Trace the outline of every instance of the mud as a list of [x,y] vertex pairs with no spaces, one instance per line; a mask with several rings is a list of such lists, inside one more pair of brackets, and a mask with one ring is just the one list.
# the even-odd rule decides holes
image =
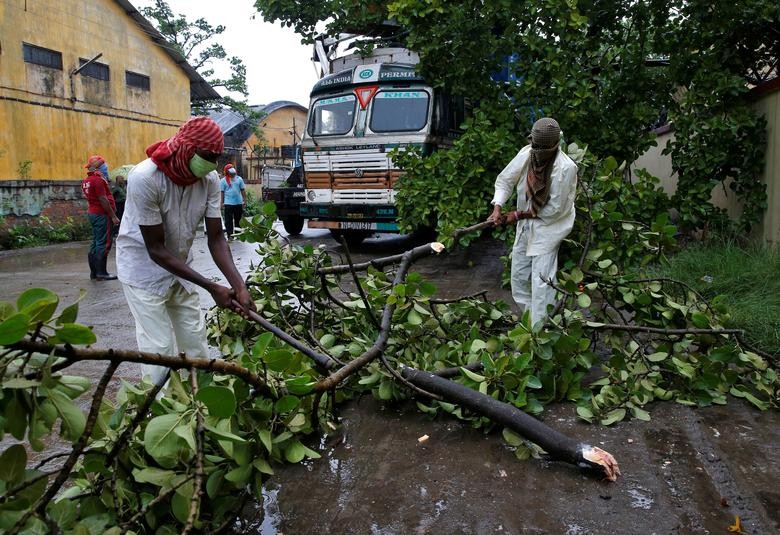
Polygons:
[[[614,453],[624,475],[615,483],[603,483],[571,466],[542,459],[518,461],[496,432],[485,434],[447,418],[431,419],[409,406],[384,405],[366,396],[342,408],[342,427],[332,435],[313,438],[311,445],[321,452],[323,458],[300,465],[275,467],[277,474],[266,483],[264,503],[248,507],[242,529],[255,534],[336,533],[414,534],[489,533],[617,534],[726,533],[738,514],[745,534],[780,533],[780,413],[757,411],[738,399],[729,399],[729,405],[696,410],[669,402],[650,405],[651,422],[628,421],[609,428],[587,425],[576,419],[573,404],[548,407],[541,418],[556,429]],[[77,298],[81,287],[88,291],[80,306],[79,321],[94,326],[100,346],[135,347],[133,322],[117,282],[91,282],[86,271],[86,243],[79,243],[0,253],[0,282],[4,299],[12,298],[28,287],[46,287],[60,294],[65,304]],[[453,297],[487,290],[490,297],[510,300],[507,292],[499,288],[503,247],[484,239],[467,250],[419,262],[414,269],[436,284],[442,297]],[[353,253],[355,261],[398,252],[412,245],[407,238],[370,239]],[[204,238],[197,237],[194,247],[198,269],[208,277],[221,277],[208,255]],[[324,243],[337,254],[344,251],[326,232],[307,230],[293,243]],[[252,245],[232,241],[230,247],[242,272],[257,258]],[[97,379],[105,367],[97,363],[82,363],[77,371]],[[136,366],[125,364],[118,375],[132,381],[137,375]],[[205,291],[201,295],[204,310],[212,304]]]

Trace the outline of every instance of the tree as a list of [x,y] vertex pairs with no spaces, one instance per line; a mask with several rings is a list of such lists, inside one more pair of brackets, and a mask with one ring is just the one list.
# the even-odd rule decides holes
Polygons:
[[[212,40],[227,30],[223,25],[212,26],[204,17],[191,22],[184,14],[175,15],[166,0],[155,0],[154,6],[141,8],[142,14],[151,20],[165,38],[193,67],[214,89],[221,88],[231,93],[237,93],[246,98],[248,94],[246,78],[246,68],[242,59],[236,56],[228,56],[223,46]],[[233,109],[249,117],[253,113],[244,100],[238,100],[225,95],[220,101],[203,103],[193,103],[193,114],[205,114],[210,110],[226,107]],[[215,75],[215,64],[221,64],[229,68],[229,77],[222,78]]]
[[[745,95],[750,83],[776,72],[779,55],[777,24],[780,19],[780,6],[773,0],[751,0],[744,2],[681,0],[674,2],[635,0],[546,0],[539,2],[500,0],[353,0],[325,0],[314,7],[290,0],[256,0],[255,5],[267,20],[278,21],[295,28],[307,42],[313,39],[319,21],[328,34],[364,30],[390,18],[404,28],[396,37],[421,55],[419,69],[430,83],[475,101],[486,119],[468,123],[468,128],[486,127],[473,134],[473,138],[491,138],[496,129],[510,131],[519,145],[534,118],[542,114],[558,117],[568,141],[576,141],[598,156],[631,162],[654,143],[652,128],[667,111],[682,131],[671,150],[681,186],[675,202],[686,228],[702,227],[722,218],[717,210],[705,209],[712,186],[733,179],[731,189],[748,206],[739,225],[744,229],[757,221],[765,205],[763,184],[759,181],[765,125],[751,109]],[[462,176],[478,174],[478,184],[488,183],[496,174],[495,148],[477,149],[461,146],[470,155],[450,170]],[[465,181],[463,189],[454,194],[466,204],[484,204],[483,189]],[[425,207],[404,206],[402,198],[399,206],[403,224],[423,219]],[[507,67],[517,75],[518,82],[497,84],[490,74]],[[407,171],[406,184],[420,180],[420,188],[432,182],[430,168],[420,175]],[[463,218],[450,221],[448,228],[457,228],[474,220],[465,213]],[[674,100],[681,88],[687,91],[688,98]],[[716,140],[717,154],[706,154]],[[727,160],[727,164],[708,164],[712,160]],[[512,64],[506,60],[511,53],[518,59]],[[723,27],[736,30],[723,37]],[[753,146],[745,148],[745,141],[753,139]],[[505,154],[503,164],[512,156]]]

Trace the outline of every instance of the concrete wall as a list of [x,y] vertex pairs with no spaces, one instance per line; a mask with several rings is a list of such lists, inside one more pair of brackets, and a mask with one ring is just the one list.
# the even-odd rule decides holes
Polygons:
[[[84,175],[84,164],[90,154],[102,154],[111,167],[138,162],[145,158],[145,148],[154,141],[169,137],[190,115],[190,82],[184,71],[112,0],[3,0],[0,4],[0,157],[0,186],[4,190],[12,186],[12,181],[22,178],[34,181],[80,180]],[[61,71],[24,62],[22,48],[23,42],[62,52],[63,67]],[[98,53],[104,54],[98,61],[109,66],[111,79],[106,82],[80,75],[70,76],[70,71],[79,65],[79,58],[90,59]],[[0,208],[0,215],[42,212],[44,188],[33,194],[18,194],[25,200],[11,211],[5,201]],[[146,91],[126,86],[125,70],[150,77],[150,90]],[[29,160],[27,173],[21,173],[20,165]],[[1,194],[4,201],[9,198],[6,192]]]
[[[780,79],[776,79],[753,91],[755,109],[764,116],[767,122],[767,143],[763,179],[767,186],[768,207],[761,224],[755,231],[756,236],[773,245],[780,245]],[[675,192],[677,184],[677,175],[672,171],[671,156],[661,154],[663,150],[674,137],[674,132],[669,130],[659,132],[657,139],[657,146],[651,148],[631,165],[632,172],[643,168],[660,179],[663,189],[671,195]],[[716,186],[712,193],[712,203],[726,209],[731,217],[736,218],[742,213],[742,207],[726,184]]]

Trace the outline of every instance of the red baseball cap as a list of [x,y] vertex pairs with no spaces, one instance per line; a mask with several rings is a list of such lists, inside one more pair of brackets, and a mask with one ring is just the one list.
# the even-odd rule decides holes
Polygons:
[[99,155],[93,155],[88,158],[88,162],[85,168],[89,170],[94,170],[101,166],[102,164],[106,163],[104,158]]

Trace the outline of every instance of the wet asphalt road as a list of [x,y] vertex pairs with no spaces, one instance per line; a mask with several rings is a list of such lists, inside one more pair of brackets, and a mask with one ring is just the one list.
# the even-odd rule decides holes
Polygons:
[[[343,426],[335,435],[315,439],[323,458],[301,465],[276,467],[276,475],[266,484],[264,505],[248,511],[250,533],[330,533],[416,534],[487,533],[613,534],[726,533],[738,514],[744,534],[780,533],[780,412],[759,412],[741,401],[730,397],[728,406],[694,410],[672,403],[654,403],[650,408],[652,422],[628,421],[606,429],[577,421],[573,404],[548,407],[541,418],[554,428],[611,452],[618,459],[623,475],[616,484],[599,481],[566,464],[537,460],[517,461],[498,433],[486,435],[445,417],[432,420],[412,408],[383,405],[367,396],[342,408]],[[135,348],[134,324],[117,282],[90,282],[86,266],[86,242],[0,253],[0,299],[12,299],[28,287],[46,287],[58,293],[65,305],[76,299],[81,288],[87,292],[80,304],[79,322],[94,326],[101,347]],[[425,259],[414,269],[436,284],[442,297],[452,297],[488,290],[490,298],[510,298],[499,286],[501,248],[487,239],[447,256]],[[353,254],[356,260],[397,253],[412,244],[402,237],[371,238]],[[221,276],[208,255],[204,237],[195,241],[196,268],[208,277]],[[239,269],[244,273],[256,255],[252,245],[233,241],[230,246]],[[306,229],[293,243],[324,243],[338,252],[341,247],[323,231]],[[104,367],[98,363],[80,363],[78,373],[98,378]],[[117,375],[132,381],[137,375],[136,365],[124,364]],[[209,294],[201,292],[203,311],[211,305]],[[426,442],[417,442],[423,434],[430,437]]]

